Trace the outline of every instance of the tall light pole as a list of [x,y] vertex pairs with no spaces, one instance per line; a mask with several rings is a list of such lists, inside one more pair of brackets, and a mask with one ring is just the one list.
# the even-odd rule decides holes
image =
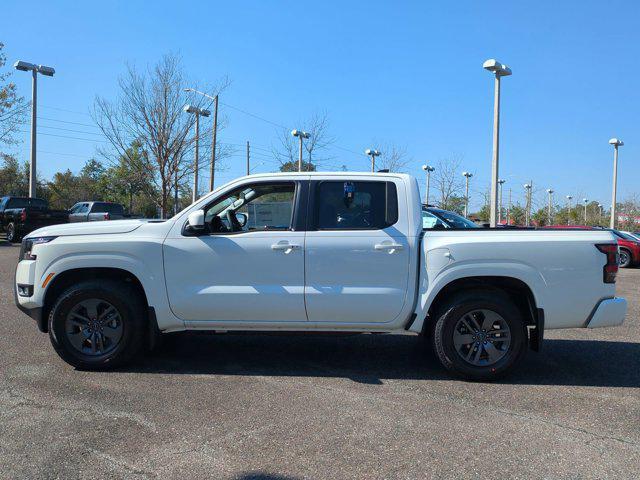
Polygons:
[[613,145],[614,149],[613,179],[612,194],[612,204],[611,211],[610,228],[615,228],[616,218],[616,207],[617,185],[617,176],[618,154],[618,147],[623,146],[624,142],[617,138],[612,138],[609,140],[609,144]]
[[466,171],[461,174],[465,177],[465,203],[464,214],[465,218],[468,218],[468,214],[469,194],[469,179],[474,175],[471,173]]
[[570,225],[570,219],[571,205],[571,201],[573,197],[571,195],[567,195],[566,197],[567,201],[567,225]]
[[603,205],[600,203],[599,202],[597,206],[598,210],[598,223],[600,224],[602,220],[602,215]]
[[375,173],[375,159],[376,157],[381,155],[381,151],[380,153],[377,149],[367,149],[366,151],[365,149],[365,154],[369,156],[371,159],[371,171]]
[[37,134],[36,130],[37,112],[37,73],[52,77],[56,73],[54,68],[42,65],[36,65],[28,62],[20,61],[14,62],[14,68],[21,71],[32,71],[32,100],[31,104],[32,108],[31,125],[31,147],[30,166],[29,189],[29,197],[36,197],[37,172],[36,163],[36,138]]
[[529,226],[531,218],[530,219],[531,213],[531,195],[532,185],[533,184],[529,183],[523,185],[526,191],[526,203],[525,222],[525,226]]
[[554,190],[550,188],[548,190],[547,188],[548,198],[548,222],[550,226],[552,223],[552,196],[554,192]]
[[436,169],[432,166],[430,166],[426,164],[422,166],[422,168],[426,173],[426,186],[425,201],[425,205],[429,206],[428,205],[429,203],[430,183],[430,177],[431,173]]
[[210,111],[191,105],[185,105],[183,109],[186,112],[195,115],[195,148],[194,171],[194,183],[192,195],[192,202],[195,202],[198,198],[199,153],[199,117],[202,116],[206,117],[210,116]]
[[587,198],[583,198],[584,208],[584,220],[585,226],[587,223],[587,210],[588,200]]
[[498,180],[499,190],[499,197],[498,218],[498,223],[502,223],[503,198],[503,185],[506,181],[504,179],[500,179]]
[[299,149],[298,168],[298,172],[302,172],[303,147],[303,140],[310,138],[310,134],[301,130],[294,129],[291,133],[293,137],[298,137],[299,141]]
[[214,187],[215,168],[217,143],[217,129],[218,107],[218,95],[212,96],[206,93],[197,90],[192,88],[185,88],[184,91],[187,92],[193,92],[203,96],[210,99],[214,101],[214,114],[213,121],[212,138],[212,142],[211,159],[210,168],[209,191],[213,191]]
[[493,139],[493,153],[492,160],[491,183],[490,225],[490,227],[495,227],[498,217],[497,213],[498,203],[498,192],[497,184],[499,177],[499,139],[500,95],[500,77],[512,75],[512,71],[509,67],[500,63],[494,59],[489,59],[483,63],[483,68],[491,72],[495,75],[494,112]]

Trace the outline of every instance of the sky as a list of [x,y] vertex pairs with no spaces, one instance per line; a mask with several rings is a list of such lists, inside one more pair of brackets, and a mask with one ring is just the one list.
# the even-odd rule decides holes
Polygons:
[[[243,146],[248,139],[254,147],[256,171],[271,171],[277,168],[269,152],[277,142],[277,128],[240,110],[289,128],[316,112],[326,112],[336,142],[328,154],[334,158],[320,169],[328,170],[345,164],[349,170],[368,170],[368,161],[361,151],[389,141],[405,147],[411,160],[406,170],[425,182],[421,166],[454,156],[461,158],[461,170],[471,171],[471,210],[479,208],[490,181],[493,116],[493,77],[481,67],[484,60],[494,58],[512,67],[513,75],[502,80],[500,176],[506,180],[504,194],[513,189],[513,200],[522,202],[525,182],[533,180],[536,203],[544,204],[547,187],[555,189],[556,203],[563,203],[565,195],[599,201],[607,208],[611,205],[612,149],[607,140],[621,137],[618,200],[639,192],[640,119],[640,2],[634,1],[394,1],[309,2],[257,1],[214,2],[124,1],[98,2],[11,0],[3,2],[3,26],[0,33],[9,65],[18,59],[56,67],[54,78],[38,77],[38,166],[45,179],[67,168],[78,171],[103,140],[88,113],[97,95],[112,100],[118,95],[118,80],[129,64],[145,69],[167,53],[180,54],[187,75],[196,85],[213,85],[226,75],[232,82],[221,98],[220,114],[227,124],[218,141]],[[246,166],[241,146],[217,176],[216,186],[243,174]],[[30,99],[30,75],[17,71],[12,77],[22,95]],[[12,150],[22,160],[29,160],[29,125],[24,125],[23,143]]]

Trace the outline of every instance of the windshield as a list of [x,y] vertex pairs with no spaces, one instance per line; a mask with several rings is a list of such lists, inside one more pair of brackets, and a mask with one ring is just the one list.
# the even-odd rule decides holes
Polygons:
[[623,239],[631,241],[638,242],[638,239],[631,235],[627,233],[616,230],[612,230],[613,233],[619,237]]
[[462,228],[466,229],[473,228],[482,228],[472,221],[467,219],[462,216],[452,212],[443,210],[430,210],[429,212],[443,220],[450,228]]

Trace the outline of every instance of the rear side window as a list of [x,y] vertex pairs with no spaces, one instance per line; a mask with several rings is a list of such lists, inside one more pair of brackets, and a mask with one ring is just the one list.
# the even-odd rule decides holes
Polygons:
[[318,184],[316,190],[316,208],[315,215],[318,230],[377,230],[386,228],[398,222],[398,207],[396,186],[393,182],[373,181],[323,181]]

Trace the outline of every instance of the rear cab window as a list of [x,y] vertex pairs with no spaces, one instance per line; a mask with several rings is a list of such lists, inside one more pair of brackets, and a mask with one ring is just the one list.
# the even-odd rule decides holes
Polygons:
[[390,181],[338,181],[328,180],[319,182],[316,186],[316,193],[314,219],[317,230],[382,230],[395,224],[398,220],[398,202],[396,184]]

